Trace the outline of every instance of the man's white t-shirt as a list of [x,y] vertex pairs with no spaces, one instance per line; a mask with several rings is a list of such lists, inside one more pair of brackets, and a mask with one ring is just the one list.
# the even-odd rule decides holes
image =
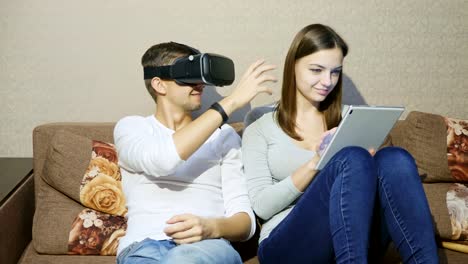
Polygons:
[[147,117],[135,116],[125,117],[118,122],[114,130],[114,139],[121,169],[123,190],[127,201],[128,213],[127,231],[125,236],[120,239],[118,253],[133,242],[140,241],[146,238],[157,240],[171,239],[162,230],[167,226],[166,221],[175,215],[188,213],[203,217],[228,217],[240,212],[246,212],[250,217],[252,223],[249,238],[255,233],[255,220],[248,196],[246,186],[245,179],[242,169],[240,139],[232,127],[225,125],[215,131],[203,145],[185,161],[180,158],[176,150],[172,135],[174,131],[166,127],[152,115]]

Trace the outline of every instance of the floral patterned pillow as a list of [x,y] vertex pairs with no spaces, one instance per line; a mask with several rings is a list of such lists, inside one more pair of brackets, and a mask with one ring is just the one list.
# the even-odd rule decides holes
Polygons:
[[68,241],[69,254],[94,255],[115,255],[118,245],[119,239],[125,234],[126,226],[126,219],[123,217],[127,211],[124,195],[122,191],[120,170],[118,166],[118,160],[116,151],[114,145],[109,143],[93,140],[92,145],[91,159],[81,182],[80,189],[80,200],[83,205],[93,209],[85,209],[78,215],[72,225]]
[[124,235],[127,226],[126,219],[123,217],[99,212],[92,209],[84,209],[76,218],[72,224],[72,228],[69,234],[68,250],[68,254],[91,255],[116,255],[118,245],[120,238]]
[[447,126],[447,152],[448,166],[450,170],[451,174],[453,178],[456,182],[468,182],[468,120],[463,120],[446,117],[444,119]]
[[446,196],[446,200],[452,228],[452,240],[468,240],[468,187],[459,183],[455,183],[450,186]]
[[110,214],[123,216],[127,212],[125,198],[122,190],[120,168],[119,170],[117,156],[115,148],[112,144],[99,141],[93,140],[93,146],[91,154],[92,158],[82,180],[80,187],[80,200],[83,205]]

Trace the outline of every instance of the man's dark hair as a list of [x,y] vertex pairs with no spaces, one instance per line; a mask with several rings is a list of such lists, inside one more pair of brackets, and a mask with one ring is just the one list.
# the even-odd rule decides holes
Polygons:
[[[198,51],[193,48],[186,45],[174,42],[163,43],[157,44],[151,47],[146,51],[142,57],[141,62],[142,66],[146,67],[150,66],[155,67],[161,66],[170,65],[178,58],[196,54]],[[145,84],[148,91],[156,103],[157,96],[155,91],[151,85],[151,79],[145,79]]]

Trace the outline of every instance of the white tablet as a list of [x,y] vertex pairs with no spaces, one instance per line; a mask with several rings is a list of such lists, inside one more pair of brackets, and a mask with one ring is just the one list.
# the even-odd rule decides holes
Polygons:
[[316,169],[321,170],[335,154],[343,148],[349,146],[359,146],[368,149],[372,148],[376,150],[379,148],[394,125],[398,120],[404,110],[404,107],[361,106],[350,105],[343,117],[343,118],[334,134],[331,136],[331,140],[322,152],[321,158],[317,164]]

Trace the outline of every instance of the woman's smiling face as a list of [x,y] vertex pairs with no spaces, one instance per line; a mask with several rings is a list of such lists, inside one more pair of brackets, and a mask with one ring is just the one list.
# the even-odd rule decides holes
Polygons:
[[297,100],[301,100],[304,99],[318,106],[335,87],[339,79],[341,73],[343,61],[343,55],[341,50],[337,48],[327,49],[321,50],[296,60],[295,69],[297,96]]

